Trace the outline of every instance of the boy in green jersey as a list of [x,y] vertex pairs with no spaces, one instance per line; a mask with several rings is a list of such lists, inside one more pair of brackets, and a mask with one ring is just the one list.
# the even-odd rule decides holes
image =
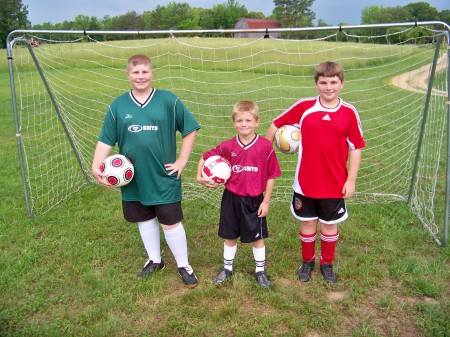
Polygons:
[[[182,222],[183,215],[181,204],[181,174],[187,163],[193,147],[196,133],[200,127],[192,114],[177,96],[165,90],[156,89],[151,86],[154,70],[150,59],[145,55],[134,55],[128,60],[127,76],[132,86],[132,90],[116,98],[108,109],[97,144],[92,164],[92,173],[98,182],[107,187],[112,187],[104,180],[104,176],[99,167],[117,143],[120,153],[129,158],[134,165],[135,173],[133,180],[127,185],[121,188],[124,218],[128,221],[137,223],[143,243],[149,257],[138,277],[143,277],[165,267],[161,257],[159,225],[162,227],[166,241],[177,263],[179,273],[186,287],[192,288],[198,285],[197,278],[188,261],[188,254],[186,234]],[[178,159],[176,156],[177,152],[176,135],[178,131],[183,138]]]

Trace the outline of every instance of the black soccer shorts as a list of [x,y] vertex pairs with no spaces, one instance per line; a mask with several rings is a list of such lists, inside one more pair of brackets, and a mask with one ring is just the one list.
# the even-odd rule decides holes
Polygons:
[[294,192],[291,205],[291,211],[295,217],[301,221],[319,220],[322,224],[336,224],[348,219],[348,214],[344,198],[310,198],[298,193]]
[[235,240],[239,238],[242,243],[251,243],[268,237],[268,233],[266,217],[258,218],[258,210],[263,200],[263,194],[255,197],[237,195],[225,189],[222,196],[219,227],[218,236],[224,239]]
[[159,223],[161,224],[170,226],[179,223],[183,218],[182,206],[180,201],[174,203],[158,205],[144,205],[137,201],[130,202],[122,201],[122,203],[124,218],[129,222],[138,222],[147,221],[152,219],[156,217]]

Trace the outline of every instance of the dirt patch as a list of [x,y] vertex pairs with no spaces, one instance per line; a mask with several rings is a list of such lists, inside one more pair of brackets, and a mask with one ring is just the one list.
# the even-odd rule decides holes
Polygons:
[[330,301],[335,302],[340,302],[347,298],[348,296],[348,291],[343,291],[339,292],[333,292],[328,294],[327,297]]
[[[391,83],[396,86],[406,90],[425,94],[427,92],[429,75],[431,71],[431,64],[429,64],[419,68],[392,78]],[[448,60],[447,55],[443,55],[438,61],[436,68],[436,72],[441,71],[448,67]],[[446,96],[447,94],[445,91],[432,89],[434,94],[439,95]]]

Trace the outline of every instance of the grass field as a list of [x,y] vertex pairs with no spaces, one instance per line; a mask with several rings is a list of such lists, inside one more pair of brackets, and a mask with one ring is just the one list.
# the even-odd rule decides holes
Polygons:
[[[121,214],[120,195],[97,186],[84,188],[50,212],[30,220],[26,216],[15,134],[7,69],[3,65],[0,69],[0,121],[0,140],[3,163],[1,167],[0,242],[0,336],[340,336],[450,336],[449,283],[449,248],[438,246],[404,203],[349,205],[350,219],[341,226],[335,266],[340,283],[332,286],[325,284],[318,270],[314,270],[312,280],[306,284],[298,282],[296,274],[301,258],[297,223],[290,214],[288,203],[274,202],[268,217],[270,238],[266,240],[267,258],[267,271],[274,285],[270,291],[261,290],[253,278],[254,264],[250,245],[239,245],[235,265],[235,274],[232,282],[222,287],[213,286],[212,279],[221,267],[223,242],[217,237],[218,210],[200,199],[184,201],[184,223],[188,238],[190,261],[199,279],[200,285],[191,291],[183,287],[170,252],[162,239],[163,257],[167,265],[163,271],[145,279],[135,277],[146,259],[136,225],[126,223]],[[3,50],[3,61],[7,58]]]

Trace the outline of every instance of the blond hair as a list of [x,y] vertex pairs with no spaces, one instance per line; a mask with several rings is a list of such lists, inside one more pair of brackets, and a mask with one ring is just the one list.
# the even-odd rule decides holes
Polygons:
[[337,63],[329,61],[321,63],[316,67],[314,79],[316,83],[318,81],[319,76],[326,77],[332,77],[337,76],[342,82],[344,79],[344,71],[342,66]]
[[151,60],[148,56],[141,54],[131,56],[128,60],[127,67],[127,71],[132,67],[139,65],[149,65],[152,70],[152,64]]
[[254,117],[256,121],[259,121],[259,109],[258,105],[254,102],[250,101],[240,101],[236,103],[235,103],[233,107],[233,113],[232,118],[234,122],[235,119],[237,114],[243,112],[249,112]]

